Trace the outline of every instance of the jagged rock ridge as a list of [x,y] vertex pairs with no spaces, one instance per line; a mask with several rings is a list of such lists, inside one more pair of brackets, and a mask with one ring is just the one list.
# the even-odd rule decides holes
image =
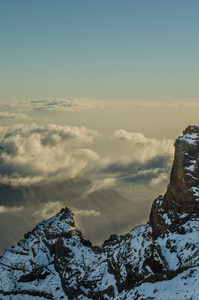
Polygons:
[[100,247],[94,247],[75,226],[71,210],[66,208],[52,218],[39,224],[33,231],[25,235],[25,239],[20,241],[17,245],[6,251],[0,260],[0,299],[109,299],[199,299],[199,213],[198,209],[199,187],[198,161],[199,153],[199,128],[195,126],[189,126],[184,132],[183,136],[178,138],[175,144],[176,149],[173,167],[171,173],[171,181],[165,195],[157,198],[152,205],[149,223],[135,228],[129,233],[121,236],[113,235]]

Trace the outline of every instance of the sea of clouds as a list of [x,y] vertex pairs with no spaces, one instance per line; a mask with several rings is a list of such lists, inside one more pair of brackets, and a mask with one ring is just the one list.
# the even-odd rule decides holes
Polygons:
[[89,148],[89,144],[94,143],[94,139],[98,137],[98,132],[94,130],[83,127],[67,126],[63,126],[55,124],[40,125],[33,123],[31,124],[17,124],[11,127],[0,127],[0,183],[7,184],[14,186],[34,184],[44,182],[63,181],[69,178],[74,178],[82,172],[91,160],[95,165],[87,176],[92,177],[92,173],[101,174],[100,178],[105,177],[99,181],[95,182],[91,189],[106,187],[114,185],[116,181],[120,180],[125,182],[143,182],[151,184],[155,184],[167,178],[173,154],[173,141],[168,139],[159,140],[152,138],[147,138],[141,133],[128,132],[122,129],[115,131],[110,139],[114,139],[124,144],[124,153],[116,159],[111,157],[110,153],[106,157],[102,157],[96,152]]
[[[145,136],[142,132],[128,131],[120,127],[107,134],[106,128],[100,131],[95,129],[95,112],[100,113],[102,126],[103,124],[103,113],[108,106],[111,120],[111,110],[120,107],[142,107],[141,103],[133,103],[96,101],[84,98],[78,99],[59,99],[2,101],[0,116],[0,185],[4,194],[0,206],[1,221],[15,222],[16,226],[22,221],[28,223],[27,228],[21,228],[20,234],[31,229],[33,225],[53,215],[70,202],[70,206],[79,220],[86,232],[92,231],[92,236],[100,235],[102,240],[105,232],[114,233],[118,222],[123,222],[123,218],[119,221],[118,216],[114,216],[112,210],[116,199],[111,199],[113,194],[119,199],[117,203],[119,211],[129,211],[128,227],[133,222],[130,211],[134,212],[143,205],[138,198],[135,190],[132,198],[132,186],[139,186],[145,202],[148,198],[144,199],[148,189],[165,186],[169,180],[169,175],[173,157],[174,148],[172,139],[158,139]],[[73,124],[83,112],[93,111],[93,126],[72,126],[67,123],[67,117],[59,123],[59,114],[72,114]],[[84,185],[77,183],[77,195],[74,197],[75,181],[73,190],[67,189],[67,181],[78,178],[89,181]],[[16,234],[12,227],[7,226],[6,232],[2,232],[2,241],[5,239],[5,244],[2,243],[2,249],[10,245],[7,239],[11,232],[14,240]],[[130,202],[126,200],[126,190],[130,191]],[[104,204],[107,208],[106,221],[103,212]],[[110,146],[114,144],[114,156]],[[113,189],[122,195],[114,194]],[[12,191],[14,196],[8,199],[6,195],[12,196]],[[149,203],[146,209],[146,215],[148,211]],[[115,222],[112,228],[111,221]],[[56,113],[56,118],[51,117]],[[94,233],[91,227],[95,228]],[[64,193],[62,192],[62,182]],[[6,225],[2,223],[2,228]]]

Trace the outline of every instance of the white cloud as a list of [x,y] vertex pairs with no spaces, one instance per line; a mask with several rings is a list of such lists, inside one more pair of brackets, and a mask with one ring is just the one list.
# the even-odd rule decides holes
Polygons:
[[10,128],[0,128],[0,134],[1,138],[0,143],[0,182],[15,185],[37,183],[43,181],[62,181],[68,178],[74,177],[86,166],[89,159],[94,160],[98,159],[98,154],[89,149],[79,149],[75,151],[73,148],[82,144],[87,144],[92,142],[95,136],[97,136],[97,132],[83,127],[60,126],[52,124],[44,126],[40,126],[35,124],[29,125],[20,124]]
[[84,195],[85,196],[97,190],[103,189],[107,189],[114,186],[116,182],[116,179],[114,178],[108,178],[98,181],[95,182],[95,183],[91,185],[89,189]]
[[10,207],[0,206],[0,214],[3,213],[14,213],[22,211],[24,208],[23,206],[18,207],[14,206],[15,207]]
[[98,211],[92,210],[83,210],[77,209],[73,207],[72,210],[74,213],[74,215],[87,216],[93,216],[97,217],[95,216],[99,216],[102,214]]
[[173,145],[173,141],[169,139],[158,140],[153,138],[148,138],[146,137],[141,133],[128,132],[124,130],[120,129],[120,130],[114,132],[113,138],[115,138],[126,142],[131,148],[131,159],[133,158],[135,159],[143,162],[158,156],[168,156],[173,157],[174,148]]
[[4,138],[9,139],[7,138],[12,137],[21,136],[22,138],[26,138],[34,135],[36,137],[40,135],[41,141],[44,146],[48,144],[52,146],[58,143],[66,143],[69,141],[80,143],[84,142],[89,144],[97,134],[97,131],[90,130],[84,127],[68,126],[63,126],[52,124],[41,126],[34,123],[30,125],[24,124],[18,124],[12,127],[0,127],[0,135],[4,134]]
[[135,183],[140,184],[147,184],[151,186],[164,183],[169,180],[169,174],[174,152],[173,141],[168,139],[159,140],[152,138],[147,138],[141,133],[128,132],[121,129],[114,132],[112,139],[120,140],[123,145],[123,156],[114,158],[107,157],[99,161],[94,171],[103,177],[105,173],[111,178],[97,183],[92,186],[88,192],[89,193],[106,184],[106,183],[116,187],[119,183],[123,182],[129,184]]

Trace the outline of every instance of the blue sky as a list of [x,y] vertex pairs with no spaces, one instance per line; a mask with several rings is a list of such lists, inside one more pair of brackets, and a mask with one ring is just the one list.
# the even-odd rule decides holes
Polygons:
[[199,2],[179,0],[173,1],[133,1],[120,1],[116,0],[106,1],[74,1],[60,0],[56,1],[46,0],[25,1],[21,0],[0,0],[0,31],[1,43],[0,52],[1,58],[0,87],[2,99],[21,98],[76,97],[85,97],[102,100],[177,101],[197,101],[199,94],[199,62],[198,58],[199,48],[199,21],[198,16]]

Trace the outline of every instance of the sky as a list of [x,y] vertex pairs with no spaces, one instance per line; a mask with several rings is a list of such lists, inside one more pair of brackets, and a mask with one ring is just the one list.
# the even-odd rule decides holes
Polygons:
[[84,97],[99,100],[166,101],[197,101],[199,92],[198,80],[199,70],[198,62],[199,40],[198,1],[188,1],[182,0],[170,1],[120,1],[116,0],[104,1],[62,1],[43,0],[28,1],[3,0],[0,2],[1,70],[0,81],[1,99],[24,99],[60,97]]
[[24,232],[30,230],[39,222],[53,215],[67,204],[74,211],[77,224],[86,236],[95,244],[100,244],[113,233],[122,234],[136,226],[147,222],[152,202],[159,195],[166,191],[174,153],[174,141],[188,125],[198,125],[199,107],[199,68],[198,64],[199,40],[198,2],[181,0],[171,1],[112,1],[54,1],[48,0],[22,1],[0,0],[0,184],[0,253],[23,237]]

